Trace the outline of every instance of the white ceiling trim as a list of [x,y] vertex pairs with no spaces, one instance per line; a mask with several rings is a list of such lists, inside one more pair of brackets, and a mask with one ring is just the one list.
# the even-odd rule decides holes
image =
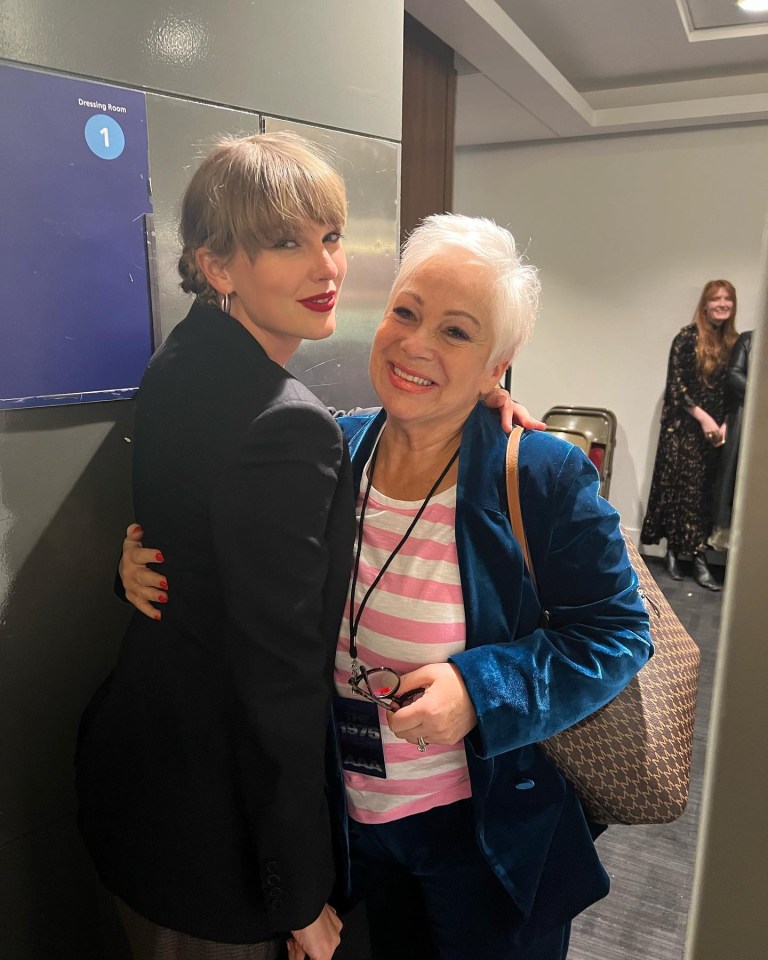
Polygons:
[[768,35],[768,23],[742,23],[719,27],[695,27],[689,5],[689,0],[675,0],[687,36],[688,42],[712,41],[737,39],[754,36]]
[[660,128],[671,125],[678,126],[690,124],[694,125],[768,119],[768,94],[749,94],[729,97],[720,97],[617,108],[607,108],[594,111],[593,125],[595,132],[620,131]]
[[[669,98],[659,100],[659,88],[648,87],[648,102],[638,102],[640,88],[627,88],[624,103],[621,90],[595,91],[582,95],[494,0],[405,0],[406,10],[450,46],[477,67],[480,72],[512,101],[511,106],[520,106],[556,137],[568,137],[659,129],[676,126],[768,120],[768,74],[755,75],[751,91],[738,94],[725,81],[719,94],[717,78],[705,81],[707,96],[692,96],[690,84],[664,84]],[[470,77],[460,77],[459,88],[466,81]],[[594,106],[602,101],[611,105]],[[478,98],[477,107],[482,110],[482,103]],[[476,85],[478,96],[483,87]]]

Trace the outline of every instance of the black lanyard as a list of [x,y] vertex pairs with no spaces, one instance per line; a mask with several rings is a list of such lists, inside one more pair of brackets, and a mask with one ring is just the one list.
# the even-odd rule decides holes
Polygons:
[[389,566],[409,537],[437,489],[458,457],[460,451],[460,447],[455,451],[427,495],[402,538],[386,560],[358,606],[357,616],[354,615],[354,604],[362,546],[364,518],[370,494],[378,451],[378,440],[370,461],[367,485],[361,508],[358,526],[356,551],[350,590],[349,613],[350,655],[353,662],[352,671],[355,675],[357,654],[356,639],[361,616],[371,594],[380,581]]

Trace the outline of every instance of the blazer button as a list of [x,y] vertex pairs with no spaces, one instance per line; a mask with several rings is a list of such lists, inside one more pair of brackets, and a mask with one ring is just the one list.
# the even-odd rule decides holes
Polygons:
[[271,909],[275,910],[279,910],[284,908],[284,902],[279,899],[274,899],[270,905]]
[[528,790],[532,789],[535,785],[534,781],[528,778],[522,780],[515,785],[515,789],[520,790]]
[[267,877],[267,884],[272,887],[277,887],[280,883],[280,877],[274,873],[270,873]]
[[265,868],[268,873],[273,873],[277,871],[277,865],[274,860],[266,861]]

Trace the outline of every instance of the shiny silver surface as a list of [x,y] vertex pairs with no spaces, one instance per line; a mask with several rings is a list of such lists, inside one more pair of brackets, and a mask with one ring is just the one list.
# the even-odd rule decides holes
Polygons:
[[192,304],[192,297],[180,290],[177,266],[180,249],[178,227],[181,197],[199,162],[216,139],[223,134],[252,134],[260,131],[260,118],[258,114],[154,94],[147,94],[147,111],[152,197],[154,213],[156,268],[158,295],[157,304],[162,340],[186,314]]
[[232,106],[397,140],[401,130],[403,0],[351,2],[344,0],[282,0],[278,4],[246,0],[230,0],[217,4],[202,0],[144,0],[135,3],[107,0],[4,0],[0,7],[0,57],[137,87],[172,93],[191,99]]
[[368,379],[367,364],[372,337],[380,319],[396,269],[398,253],[398,207],[399,145],[336,131],[330,131],[266,117],[264,123],[265,131],[290,130],[321,146],[344,177],[348,188],[349,213],[344,242],[348,260],[348,269],[337,314],[337,331],[329,340],[303,344],[287,367],[319,396],[327,405],[341,409],[377,403]]

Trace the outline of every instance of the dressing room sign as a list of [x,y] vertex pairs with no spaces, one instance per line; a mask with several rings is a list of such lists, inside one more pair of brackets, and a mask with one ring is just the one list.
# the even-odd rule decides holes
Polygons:
[[141,92],[6,64],[0,66],[0,121],[4,133],[0,154],[0,266],[4,294],[0,314],[0,408],[11,408],[118,399],[133,395],[153,348],[147,230],[152,211],[145,97]]

